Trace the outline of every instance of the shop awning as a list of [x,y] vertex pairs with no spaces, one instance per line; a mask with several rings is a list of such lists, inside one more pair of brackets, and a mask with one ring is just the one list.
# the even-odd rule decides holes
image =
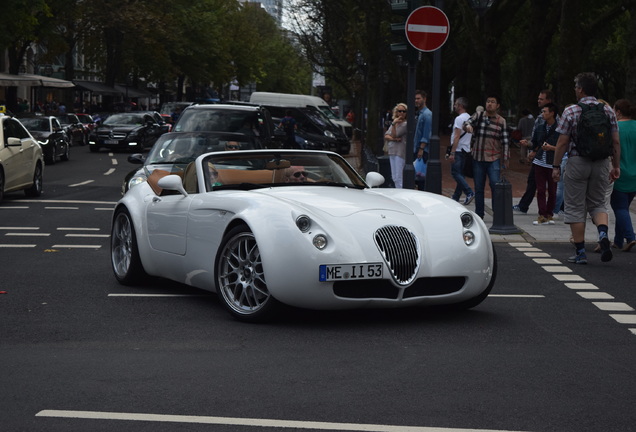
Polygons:
[[120,91],[101,82],[93,81],[78,80],[74,80],[74,82],[78,88],[98,94],[113,95],[119,95],[123,93]]
[[26,74],[15,75],[11,74],[0,73],[0,86],[27,86],[65,88],[71,88],[76,86],[72,82],[60,79],[38,75]]

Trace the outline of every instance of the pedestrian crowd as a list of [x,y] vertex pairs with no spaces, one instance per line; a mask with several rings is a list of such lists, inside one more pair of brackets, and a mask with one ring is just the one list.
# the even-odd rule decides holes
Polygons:
[[[593,73],[579,73],[574,80],[574,92],[578,102],[560,110],[550,89],[541,90],[538,97],[539,114],[536,118],[526,108],[512,136],[505,119],[499,113],[501,99],[495,94],[487,95],[484,108],[479,107],[470,116],[468,98],[458,97],[453,106],[456,113],[446,157],[456,186],[450,198],[467,205],[475,201],[475,213],[483,219],[486,179],[494,196],[495,185],[502,180],[502,174],[508,167],[512,141],[519,145],[520,162],[530,164],[525,192],[518,203],[513,206],[513,212],[527,214],[530,205],[536,197],[538,212],[534,225],[554,225],[557,218],[569,225],[575,253],[567,260],[574,264],[588,264],[585,242],[585,228],[588,216],[598,231],[598,240],[594,252],[599,253],[602,263],[613,259],[612,249],[628,252],[636,246],[636,238],[629,210],[636,194],[636,106],[627,99],[620,99],[612,106],[597,97],[598,81]],[[415,180],[417,189],[424,190],[432,126],[432,113],[426,106],[426,93],[417,89],[415,99],[416,117],[409,117],[406,103],[400,103],[395,106],[385,132],[385,151],[389,156],[393,181],[396,188],[402,188],[407,146],[407,121],[414,120],[416,125],[413,143]],[[610,207],[614,217],[613,238],[610,232]],[[465,177],[473,177],[473,190]]]

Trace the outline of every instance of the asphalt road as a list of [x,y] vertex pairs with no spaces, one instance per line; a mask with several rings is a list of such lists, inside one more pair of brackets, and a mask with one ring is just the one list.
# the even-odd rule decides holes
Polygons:
[[110,217],[124,176],[133,166],[126,162],[127,154],[89,153],[87,147],[73,147],[70,161],[45,167],[43,197],[28,201],[21,193],[8,195],[0,207],[0,362],[0,431],[306,431],[310,430],[423,432],[473,430],[522,431],[634,431],[636,426],[636,322],[629,324],[636,301],[633,279],[636,254],[619,254],[608,264],[573,267],[560,263],[572,246],[559,243],[533,244],[498,242],[499,274],[493,294],[475,310],[459,314],[435,309],[327,312],[295,311],[268,325],[249,325],[233,320],[213,295],[162,280],[149,280],[142,287],[123,287],[113,278],[109,260]]

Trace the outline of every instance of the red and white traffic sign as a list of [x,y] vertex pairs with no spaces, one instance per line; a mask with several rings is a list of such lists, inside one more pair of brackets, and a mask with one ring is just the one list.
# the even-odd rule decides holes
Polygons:
[[405,28],[406,38],[413,47],[421,51],[428,52],[434,51],[438,49],[445,43],[448,38],[450,30],[449,20],[445,13],[440,9],[432,6],[424,6],[416,9],[409,15],[405,23]]

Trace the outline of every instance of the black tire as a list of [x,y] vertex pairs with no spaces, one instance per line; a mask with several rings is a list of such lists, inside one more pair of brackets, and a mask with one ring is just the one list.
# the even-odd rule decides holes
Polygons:
[[52,150],[51,157],[46,159],[45,163],[49,165],[54,165],[56,162],[58,149],[55,143],[52,143]]
[[43,182],[43,173],[42,166],[40,162],[38,162],[34,171],[33,180],[32,186],[25,190],[25,195],[29,197],[38,197],[42,194]]
[[65,152],[61,155],[60,159],[63,161],[69,161],[70,157],[70,147],[67,143],[65,150]]
[[281,304],[270,294],[265,281],[262,262],[257,244],[253,234],[247,226],[237,226],[228,232],[224,237],[216,261],[217,293],[222,303],[237,320],[248,322],[263,322],[271,320],[281,309]]
[[483,292],[476,296],[472,298],[462,302],[450,305],[452,309],[461,310],[465,310],[470,309],[475,307],[485,300],[488,296],[494,286],[497,274],[498,265],[497,260],[497,255],[496,250],[493,243],[491,241],[491,245],[493,250],[493,270],[491,279],[487,287]]
[[111,232],[111,263],[115,277],[123,285],[133,285],[138,284],[141,280],[147,276],[140,259],[137,241],[133,223],[130,214],[126,208],[121,208],[116,211],[113,221]]

